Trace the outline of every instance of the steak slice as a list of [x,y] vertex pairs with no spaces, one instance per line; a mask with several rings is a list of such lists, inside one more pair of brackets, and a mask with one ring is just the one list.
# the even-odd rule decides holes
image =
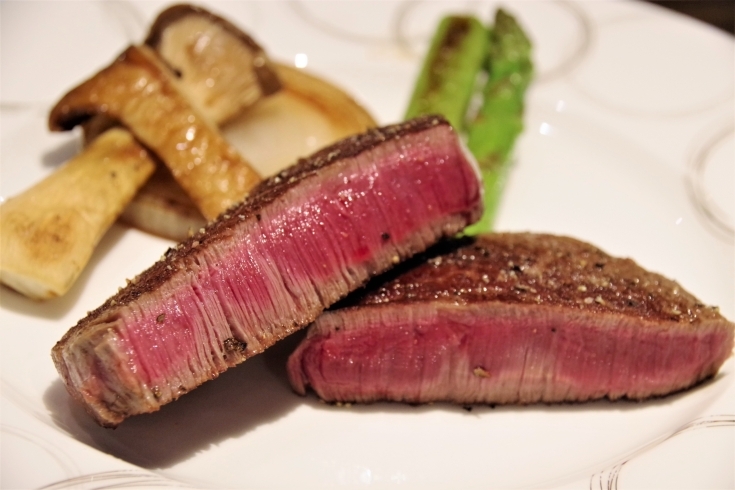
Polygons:
[[645,270],[629,259],[613,258],[591,245],[570,238],[535,234],[493,234],[443,245],[392,270],[389,279],[348,298],[348,304],[325,313],[310,327],[307,336],[288,360],[288,373],[295,392],[305,394],[308,385],[326,402],[368,402],[387,400],[415,403],[447,401],[465,404],[525,404],[539,402],[577,402],[603,398],[643,399],[679,391],[715,374],[732,351],[734,325],[719,314],[716,308],[705,306],[675,282]]
[[313,321],[328,306],[388,268],[477,220],[482,212],[482,194],[476,164],[464,150],[455,132],[444,119],[425,117],[354,136],[322,150],[260,184],[246,201],[230,209],[205,229],[167,253],[160,260],[73,327],[54,347],[51,355],[69,391],[102,426],[114,427],[129,415],[152,412]]

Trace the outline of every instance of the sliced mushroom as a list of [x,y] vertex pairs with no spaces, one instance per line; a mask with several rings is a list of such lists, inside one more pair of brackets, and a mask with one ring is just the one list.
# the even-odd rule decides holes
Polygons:
[[197,111],[177,87],[168,70],[157,58],[156,54],[147,46],[131,46],[110,65],[66,94],[51,111],[48,125],[53,131],[68,130],[99,113],[119,121],[166,164],[174,177],[207,219],[211,219],[245,196],[250,189],[260,181],[260,177],[226,140],[219,133],[216,127]]
[[342,89],[322,76],[315,75],[303,69],[299,69],[278,62],[275,66],[276,72],[283,85],[287,86],[290,92],[299,97],[308,101],[328,117],[335,132],[339,134],[339,138],[362,132],[377,125],[373,117],[369,112]]
[[138,192],[135,197],[127,206],[119,218],[122,222],[146,232],[176,241],[182,241],[198,230],[206,225],[207,221],[188,196],[173,178],[165,166],[159,165],[153,175]]
[[136,192],[154,171],[155,164],[146,150],[124,128],[109,129],[93,142],[88,148],[45,179],[23,193],[7,200],[0,207],[0,282],[34,299],[48,299],[65,294],[77,278],[89,259],[95,247],[110,225],[115,221]]
[[154,22],[145,41],[173,71],[177,76],[182,92],[186,93],[197,109],[215,124],[223,124],[263,97],[277,92],[281,85],[265,52],[253,39],[228,21],[204,9],[190,5],[183,4],[173,6],[163,11]]
[[[275,68],[283,87],[279,93],[262,101],[222,128],[222,133],[253,165],[262,176],[275,174],[298,158],[312,153],[326,145],[376,126],[376,122],[367,110],[341,89],[324,78],[312,74],[304,70],[277,63]],[[268,144],[279,136],[288,134],[288,138],[278,138],[283,144],[276,145]]]
[[[376,122],[364,108],[339,88],[322,78],[310,74],[304,70],[276,64],[276,71],[283,84],[282,90],[276,95],[263,99],[236,119],[222,127],[222,133],[252,164],[259,173],[264,176],[275,174],[300,157],[305,156],[330,143],[375,126]],[[157,172],[141,190],[122,215],[121,219],[131,225],[163,237],[179,240],[186,238],[190,230],[197,230],[205,221],[179,185],[165,172]]]

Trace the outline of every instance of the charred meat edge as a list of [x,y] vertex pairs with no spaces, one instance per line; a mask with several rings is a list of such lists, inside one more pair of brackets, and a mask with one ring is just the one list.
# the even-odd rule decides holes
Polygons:
[[[540,304],[570,307],[601,313],[623,314],[651,320],[693,324],[703,319],[722,319],[717,308],[705,305],[676,282],[657,273],[646,270],[631,259],[611,256],[595,246],[574,238],[540,233],[494,233],[444,242],[396,267],[347,299],[345,305],[367,306],[388,303],[418,303],[435,299],[437,294],[464,303],[495,301],[526,304]],[[504,288],[499,292],[489,292],[499,281],[492,272],[505,275]],[[476,286],[487,286],[488,292],[477,291]],[[547,267],[534,271],[536,264]]]

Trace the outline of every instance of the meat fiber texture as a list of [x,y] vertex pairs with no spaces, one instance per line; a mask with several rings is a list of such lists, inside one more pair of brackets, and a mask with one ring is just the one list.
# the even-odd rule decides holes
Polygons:
[[52,358],[69,391],[102,426],[114,427],[128,416],[153,411],[312,322],[326,308],[371,278],[447,236],[452,236],[479,218],[482,212],[482,193],[477,168],[448,123],[439,117],[423,117],[405,123],[374,130],[347,139],[321,151],[263,182],[244,202],[227,211],[205,229],[168,252],[150,268],[72,328],[53,348]]
[[467,404],[527,404],[539,402],[578,402],[603,398],[639,400],[680,391],[714,375],[733,350],[733,324],[721,316],[716,308],[704,305],[675,282],[645,270],[629,259],[613,258],[593,246],[570,238],[535,234],[494,234],[443,245],[406,263],[373,286],[319,317],[288,361],[288,371],[293,390],[304,395],[309,385],[322,399],[332,402],[370,402],[386,400],[414,403],[445,401]]

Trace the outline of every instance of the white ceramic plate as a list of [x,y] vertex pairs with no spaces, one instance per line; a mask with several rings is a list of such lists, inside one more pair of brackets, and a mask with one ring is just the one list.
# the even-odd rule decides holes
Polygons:
[[[154,414],[130,419],[115,431],[98,428],[67,396],[49,358],[50,347],[88,310],[95,308],[125,281],[157,259],[170,243],[116,225],[108,234],[79,282],[66,298],[37,304],[3,288],[0,303],[2,488],[83,488],[193,486],[287,489],[350,488],[734,488],[735,368],[732,357],[716,378],[685,393],[649,402],[463,409],[447,405],[412,407],[390,404],[340,409],[292,394],[285,379],[284,361],[296,339],[289,339]],[[734,39],[709,27],[644,4],[622,2],[506,2],[534,38],[538,77],[528,96],[527,127],[515,151],[515,164],[497,222],[498,229],[545,231],[573,235],[673,278],[707,303],[719,305],[729,319],[735,318],[733,240],[734,141],[733,134]],[[44,123],[48,109],[63,92],[106,64],[129,43],[141,41],[149,21],[166,5],[161,2],[5,2],[0,3],[2,45],[0,163],[0,196],[7,198],[36,182],[78,150],[77,134],[48,134]],[[251,33],[277,60],[308,60],[307,68],[345,87],[384,124],[400,119],[429,37],[441,13],[468,11],[488,20],[495,6],[493,2],[299,1],[291,2],[221,2],[208,5]]]

